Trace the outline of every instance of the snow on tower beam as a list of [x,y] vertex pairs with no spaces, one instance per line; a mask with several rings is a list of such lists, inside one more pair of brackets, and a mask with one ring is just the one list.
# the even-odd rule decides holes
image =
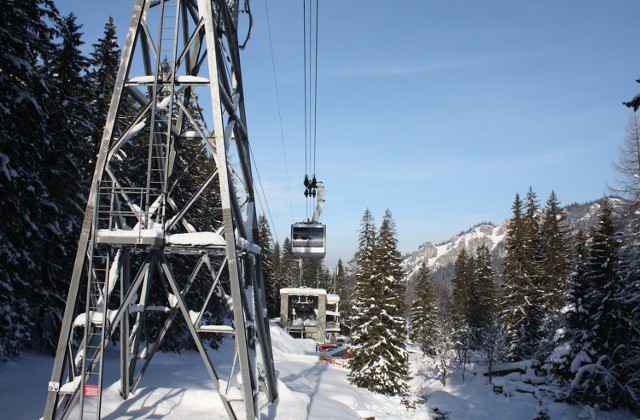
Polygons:
[[[228,417],[258,418],[258,380],[272,402],[277,396],[259,248],[252,240],[258,237],[237,36],[238,0],[182,0],[162,1],[136,0],[106,121],[81,232],[43,418],[101,417],[102,381],[104,346],[120,329],[120,380],[122,397],[130,398],[177,315],[183,317]],[[239,373],[233,367],[227,380],[221,381],[219,369],[209,357],[202,339],[211,333],[234,334]],[[216,298],[232,325],[202,325],[202,315]],[[144,320],[149,315],[165,317],[159,332],[152,338]],[[227,399],[221,382],[239,388],[244,398],[240,404]],[[197,100],[206,95],[211,99],[211,112],[203,111]],[[188,292],[195,289],[205,300],[196,307]],[[190,261],[194,266],[188,275],[178,273],[173,266],[187,268]],[[79,346],[74,340],[74,330],[84,335]],[[217,361],[223,366],[235,365],[229,361]],[[146,359],[141,367],[136,363],[141,356]]]

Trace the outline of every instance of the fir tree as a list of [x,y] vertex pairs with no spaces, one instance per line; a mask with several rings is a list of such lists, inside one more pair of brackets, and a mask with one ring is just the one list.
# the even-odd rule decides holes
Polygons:
[[438,339],[438,309],[431,283],[431,274],[429,269],[425,262],[422,262],[417,273],[415,288],[415,298],[411,305],[410,318],[410,339],[419,345],[424,354],[432,357],[436,357],[436,343]]
[[359,263],[357,278],[355,301],[355,313],[352,319],[352,348],[349,366],[353,383],[360,387],[366,388],[372,391],[390,395],[405,394],[408,376],[407,355],[405,348],[405,330],[403,317],[395,315],[402,312],[404,293],[400,284],[402,280],[400,263],[395,238],[395,227],[390,211],[386,212],[378,234],[376,236],[371,215],[367,209],[363,217],[357,259]]
[[90,70],[88,73],[88,77],[92,85],[92,99],[90,104],[94,113],[94,119],[98,128],[94,134],[95,154],[97,153],[102,134],[102,130],[104,126],[117,74],[121,52],[118,44],[115,24],[111,15],[104,27],[104,35],[93,45],[93,52],[91,53]]
[[451,325],[453,329],[454,346],[457,352],[459,362],[461,363],[463,378],[469,358],[470,351],[473,346],[473,333],[470,318],[471,314],[470,307],[472,291],[473,275],[473,258],[469,257],[464,248],[459,253],[454,265],[454,273],[452,282],[451,317]]
[[275,286],[273,292],[278,294],[278,301],[279,299],[279,289],[286,286],[283,282],[283,278],[281,265],[282,249],[279,242],[275,242],[272,252],[270,264],[272,267],[274,282],[278,284],[276,288]]
[[285,238],[282,248],[282,251],[280,259],[280,275],[282,287],[296,287],[300,286],[300,279],[299,268],[296,260],[291,252],[291,242],[289,238]]
[[91,155],[88,142],[95,128],[91,119],[91,112],[87,104],[86,94],[91,90],[85,78],[88,62],[79,49],[82,45],[80,27],[76,24],[74,14],[57,21],[57,30],[61,40],[52,53],[48,66],[51,93],[48,129],[52,139],[45,151],[41,175],[47,194],[41,197],[41,212],[45,222],[43,228],[46,233],[42,243],[43,258],[41,282],[35,289],[36,293],[32,302],[39,307],[33,347],[51,352],[55,350],[63,314],[77,240],[84,215],[82,211],[85,205],[90,180],[85,177],[83,169],[86,165],[87,157]]
[[279,286],[278,282],[274,274],[273,260],[273,243],[270,226],[265,215],[258,216],[258,239],[261,250],[260,256],[262,263],[263,274],[265,287],[265,291],[268,315],[273,318],[279,316],[280,311]]
[[567,232],[563,222],[566,216],[559,207],[559,202],[553,190],[547,201],[544,213],[544,218],[541,228],[542,243],[541,246],[542,255],[543,287],[544,299],[549,313],[557,316],[564,303],[564,295],[566,288],[565,282],[568,275],[568,260],[569,254],[567,240]]
[[588,297],[589,287],[586,277],[588,254],[587,239],[583,232],[579,230],[575,235],[573,260],[571,264],[573,268],[571,273],[567,277],[565,298],[566,306],[560,319],[563,327],[558,329],[553,339],[554,350],[548,357],[545,365],[554,383],[561,385],[568,385],[573,375],[571,371],[571,365],[575,357],[576,348],[581,348],[583,344],[584,331],[588,324],[588,314],[585,307]]
[[365,315],[366,305],[363,299],[371,294],[372,280],[374,276],[374,260],[375,238],[376,234],[373,216],[367,208],[361,221],[361,228],[359,236],[359,243],[358,248],[354,256],[355,270],[355,285],[353,293],[353,311],[349,320],[352,330],[352,334],[356,334],[359,329],[366,321]]
[[489,248],[483,244],[477,248],[474,265],[474,271],[470,290],[469,309],[469,324],[472,331],[474,343],[478,345],[482,343],[483,331],[492,328],[496,321],[497,301],[497,293],[493,271],[491,265],[491,256]]
[[595,403],[605,409],[618,408],[624,397],[622,363],[626,358],[628,349],[626,345],[628,310],[618,298],[621,294],[622,280],[619,274],[619,257],[620,241],[616,226],[613,221],[611,204],[606,198],[602,204],[599,222],[593,233],[585,278],[589,288],[583,305],[587,318],[580,337],[576,338],[572,370],[574,376],[571,382],[571,398],[577,401]]
[[501,311],[501,316],[509,346],[508,351],[509,356],[512,360],[533,357],[540,335],[541,324],[540,301],[540,291],[536,283],[538,278],[538,267],[536,267],[536,242],[534,197],[528,197],[527,214],[523,214],[523,205],[517,193],[513,206],[513,216],[509,222],[506,238],[506,254],[504,258],[504,293]]
[[545,317],[548,312],[547,304],[544,293],[547,281],[543,263],[544,261],[542,232],[540,219],[541,213],[536,194],[530,186],[526,196],[525,207],[526,211],[525,224],[527,232],[526,237],[533,256],[530,275],[532,288],[528,292],[527,300],[529,303],[529,310],[527,316],[528,329],[527,350],[528,357],[536,356],[541,348],[541,344],[546,336],[545,327]]
[[305,258],[300,260],[302,264],[302,280],[301,284],[303,287],[318,288],[326,288],[326,284],[327,282],[324,276],[324,268],[321,259],[315,259]]
[[337,264],[335,277],[336,291],[340,298],[341,329],[342,334],[349,334],[349,328],[352,309],[352,296],[353,286],[350,281],[351,279],[341,259],[339,259]]
[[39,284],[43,248],[42,243],[47,233],[43,228],[49,221],[43,213],[43,204],[40,199],[49,195],[42,174],[46,152],[53,139],[48,129],[49,110],[48,104],[52,94],[47,70],[42,64],[51,62],[51,55],[55,48],[53,41],[55,30],[48,24],[59,19],[58,13],[51,0],[17,0],[0,7],[0,46],[0,92],[0,187],[0,213],[4,219],[0,231],[0,317],[3,321],[0,327],[0,361],[18,354],[31,341],[34,322],[33,318],[40,315],[38,310],[30,305],[31,293]]
[[106,117],[117,74],[121,52],[118,44],[115,24],[112,16],[110,16],[104,27],[104,36],[97,41],[93,46],[94,50],[91,55],[91,70],[88,75],[93,85],[93,95],[94,101],[92,105],[103,126]]
[[470,301],[472,278],[473,275],[472,260],[468,255],[464,247],[459,253],[454,264],[454,271],[452,281],[451,315],[453,327],[457,331],[468,330],[469,325],[470,307],[469,308]]
[[[378,251],[376,257],[377,270],[380,276],[385,279],[390,288],[388,292],[393,301],[388,309],[390,315],[403,319],[405,314],[404,298],[406,291],[402,266],[402,260],[401,255],[397,248],[397,233],[395,224],[391,212],[387,209],[384,214],[377,238],[376,246]],[[404,321],[401,327],[396,330],[399,332],[404,331]]]

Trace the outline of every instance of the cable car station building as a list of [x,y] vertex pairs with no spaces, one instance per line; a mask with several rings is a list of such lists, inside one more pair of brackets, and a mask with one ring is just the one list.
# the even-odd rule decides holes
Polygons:
[[340,331],[339,296],[335,294],[328,294],[325,289],[313,288],[284,288],[280,290],[281,304],[280,319],[282,325],[291,336],[298,338],[309,338],[321,342],[330,341],[331,334],[338,335]]

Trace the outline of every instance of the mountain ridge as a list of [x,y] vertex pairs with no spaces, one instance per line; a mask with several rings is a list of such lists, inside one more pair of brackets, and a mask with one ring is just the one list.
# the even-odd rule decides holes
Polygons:
[[[408,289],[412,289],[419,266],[425,260],[431,270],[434,283],[444,286],[450,290],[449,280],[453,272],[453,263],[462,249],[474,256],[478,246],[484,244],[490,249],[493,268],[497,278],[501,276],[505,245],[505,241],[509,219],[498,225],[491,222],[481,222],[468,229],[453,236],[447,241],[440,242],[436,246],[430,242],[426,242],[419,246],[417,250],[403,254],[402,264],[406,278]],[[597,221],[599,213],[601,199],[580,203],[573,203],[563,207],[562,210],[565,215],[565,225],[570,232],[581,230],[586,233]],[[611,198],[614,202],[614,207],[618,207],[622,203],[621,199]]]

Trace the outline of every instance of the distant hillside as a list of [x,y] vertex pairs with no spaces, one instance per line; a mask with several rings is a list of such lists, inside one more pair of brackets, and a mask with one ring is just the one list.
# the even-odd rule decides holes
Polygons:
[[[477,247],[484,243],[491,250],[492,258],[492,265],[497,276],[501,276],[505,245],[504,241],[507,228],[507,221],[499,225],[488,222],[480,223],[442,243],[435,245],[429,242],[424,243],[415,251],[403,255],[403,267],[407,277],[407,283],[408,289],[412,289],[419,266],[425,260],[433,272],[433,282],[450,290],[449,282],[453,272],[453,265],[457,256],[462,249],[471,254],[475,254]],[[568,205],[563,208],[566,214],[566,225],[570,231],[575,232],[579,229],[586,232],[596,223],[600,206],[597,200],[584,203],[577,203]],[[616,203],[621,201],[614,199],[614,208]]]

